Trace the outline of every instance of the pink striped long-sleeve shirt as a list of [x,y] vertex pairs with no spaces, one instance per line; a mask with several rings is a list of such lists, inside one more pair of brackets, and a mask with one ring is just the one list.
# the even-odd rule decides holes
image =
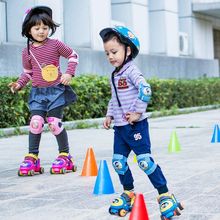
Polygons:
[[[23,72],[19,78],[17,82],[23,87],[32,79],[32,86],[37,87],[48,87],[59,84],[62,73],[61,73],[59,65],[60,57],[64,57],[68,60],[68,64],[67,69],[65,73],[72,74],[70,75],[74,76],[77,64],[78,64],[78,57],[77,53],[62,42],[58,40],[48,38],[46,42],[41,46],[35,47],[32,45],[30,45],[30,49],[31,53],[29,55],[26,47],[22,52],[22,56]],[[49,82],[44,80],[41,73],[41,68],[39,67],[39,63],[41,67],[52,64],[58,67],[58,77],[56,80]]]
[[143,113],[145,112],[147,107],[147,103],[142,101],[138,98],[138,94],[139,84],[141,83],[145,85],[147,84],[145,79],[140,71],[132,61],[131,61],[127,63],[126,63],[120,71],[114,75],[114,81],[117,91],[119,99],[121,103],[121,107],[119,107],[119,106],[114,88],[111,81],[111,91],[112,95],[108,105],[107,113],[106,116],[111,116],[114,120],[114,125],[116,126],[120,126],[127,125],[129,121],[125,120],[124,115],[128,112],[135,112],[142,113],[140,118],[139,121],[144,120],[142,119],[146,118]]

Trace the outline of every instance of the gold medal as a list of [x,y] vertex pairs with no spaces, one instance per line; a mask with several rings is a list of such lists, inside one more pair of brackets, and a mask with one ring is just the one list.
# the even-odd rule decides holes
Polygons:
[[42,68],[41,71],[43,79],[48,82],[55,81],[58,77],[58,69],[55,65],[51,64],[49,65],[47,65]]

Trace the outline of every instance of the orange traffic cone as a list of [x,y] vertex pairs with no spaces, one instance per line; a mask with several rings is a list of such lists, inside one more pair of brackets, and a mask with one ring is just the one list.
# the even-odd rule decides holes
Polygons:
[[97,176],[98,172],[97,165],[93,149],[92,148],[91,146],[90,148],[88,148],[86,156],[83,167],[82,171],[81,176]]
[[148,214],[144,199],[143,194],[136,194],[136,196],[134,204],[130,215],[129,220],[149,220]]

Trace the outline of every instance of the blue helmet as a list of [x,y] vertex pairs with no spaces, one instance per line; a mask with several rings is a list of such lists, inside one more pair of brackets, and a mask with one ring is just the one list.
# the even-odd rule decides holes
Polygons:
[[105,35],[111,32],[114,32],[119,38],[123,43],[128,44],[131,48],[132,54],[131,54],[133,59],[134,58],[138,55],[140,48],[140,44],[138,39],[127,27],[121,26],[116,26],[112,28],[106,28],[100,31],[100,33],[99,33],[102,39],[104,39]]

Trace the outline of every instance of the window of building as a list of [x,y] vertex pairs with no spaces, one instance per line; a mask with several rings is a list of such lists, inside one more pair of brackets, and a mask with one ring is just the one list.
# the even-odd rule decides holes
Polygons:
[[0,0],[0,31],[1,29],[0,34],[0,42],[6,42],[7,40],[7,38],[6,19],[7,21],[6,16],[6,2]]
[[215,29],[213,30],[214,42],[214,58],[219,60],[219,71],[220,69],[220,30]]

